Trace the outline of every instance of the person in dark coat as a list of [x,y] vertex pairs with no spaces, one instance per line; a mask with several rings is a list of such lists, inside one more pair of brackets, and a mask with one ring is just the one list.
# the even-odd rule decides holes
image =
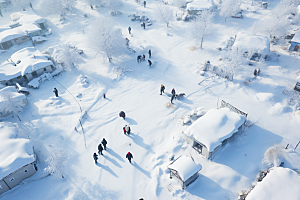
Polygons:
[[125,121],[125,115],[124,111],[121,111],[119,114],[119,116],[123,118]]
[[160,91],[160,94],[161,96],[163,92],[164,93],[165,88],[163,84],[162,83]]
[[58,91],[55,87],[54,89],[53,93],[54,92],[56,97],[58,97]]
[[145,61],[145,56],[144,53],[142,59],[143,57],[143,61]]
[[107,142],[104,137],[103,140],[101,142],[104,148],[105,151],[106,149]]
[[173,104],[173,103],[172,100],[173,101],[175,97],[174,93],[171,98],[171,103]]
[[130,35],[131,33],[131,27],[129,25],[128,29]]
[[98,156],[95,152],[93,155],[94,161],[95,159],[95,164],[97,164]]
[[131,164],[131,159],[133,159],[133,156],[129,151],[126,156],[126,157],[129,161]]
[[32,10],[33,8],[32,3],[30,1],[29,5],[31,8]]
[[152,65],[152,63],[149,59],[148,61],[149,67],[153,66]]
[[144,1],[143,3],[144,5],[144,9],[146,6],[146,1]]
[[175,96],[176,95],[174,87],[171,92],[173,96],[174,95]]
[[99,144],[98,147],[98,154],[103,155],[102,150],[103,152],[103,148],[101,144]]
[[141,60],[142,56],[140,55],[137,56],[137,61],[138,63],[142,61]]
[[144,24],[142,24],[145,30],[145,22],[142,23]]
[[149,56],[149,60],[151,57],[151,50],[149,50],[148,52]]
[[130,135],[130,132],[131,130],[129,126],[125,125],[125,127],[124,127],[127,134]]

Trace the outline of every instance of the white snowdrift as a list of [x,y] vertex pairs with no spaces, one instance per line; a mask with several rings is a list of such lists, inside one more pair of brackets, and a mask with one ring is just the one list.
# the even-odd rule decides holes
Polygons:
[[213,7],[213,2],[210,0],[195,0],[192,2],[187,4],[187,6],[186,10],[192,11],[193,10],[205,10],[212,9]]

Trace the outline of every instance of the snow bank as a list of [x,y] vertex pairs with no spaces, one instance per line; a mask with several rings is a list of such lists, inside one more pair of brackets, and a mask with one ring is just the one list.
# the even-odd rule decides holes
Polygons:
[[232,49],[241,53],[247,52],[251,52],[260,54],[264,56],[268,55],[270,51],[270,43],[269,38],[265,36],[261,36],[257,35],[253,36],[243,32],[239,32],[236,37],[236,39],[232,47]]
[[6,63],[0,66],[0,81],[6,81],[14,78],[22,74],[21,73],[21,72],[17,70],[15,64],[11,62],[10,63]]
[[170,169],[176,170],[183,181],[185,181],[202,169],[202,165],[201,164],[197,164],[193,161],[191,157],[187,155],[183,155],[185,156],[181,156],[168,166],[169,170]]
[[25,11],[13,13],[10,16],[11,20],[13,21],[17,21],[23,24],[26,23],[42,23],[46,22],[46,19],[43,18],[35,14],[33,11],[29,10],[27,11]]
[[35,159],[32,145],[30,143],[30,139],[18,138],[18,127],[12,123],[8,122],[0,122],[0,178],[1,179],[22,167],[35,161]]
[[253,190],[252,190],[246,198],[246,200],[263,200],[267,199],[278,200],[285,199],[294,200],[298,200],[300,196],[300,191],[299,187],[300,183],[300,178],[298,174],[290,169],[279,167],[277,167],[270,171],[270,172],[260,183],[259,181]]
[[49,73],[45,73],[43,74],[39,77],[32,80],[28,83],[28,87],[36,89],[38,89],[40,84],[52,79],[52,75]]
[[194,138],[206,146],[209,152],[213,151],[214,149],[222,143],[222,141],[232,136],[232,134],[237,132],[239,127],[244,123],[246,119],[245,116],[240,115],[232,111],[228,108],[223,108],[219,109],[213,108],[207,112],[204,116],[195,121],[191,126],[187,128],[184,132],[186,135]]
[[212,9],[214,5],[212,1],[213,0],[195,0],[192,2],[187,4],[187,6],[186,10],[192,11],[193,10],[205,10]]

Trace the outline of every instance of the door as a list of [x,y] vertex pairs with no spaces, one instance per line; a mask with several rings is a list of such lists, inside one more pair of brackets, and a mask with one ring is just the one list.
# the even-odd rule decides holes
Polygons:
[[299,47],[297,44],[294,49],[294,51],[298,51]]

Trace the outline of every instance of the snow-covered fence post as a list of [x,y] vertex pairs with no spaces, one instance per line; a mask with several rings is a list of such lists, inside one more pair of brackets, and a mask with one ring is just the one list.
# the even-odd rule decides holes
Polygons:
[[300,143],[300,140],[294,149],[294,152]]

